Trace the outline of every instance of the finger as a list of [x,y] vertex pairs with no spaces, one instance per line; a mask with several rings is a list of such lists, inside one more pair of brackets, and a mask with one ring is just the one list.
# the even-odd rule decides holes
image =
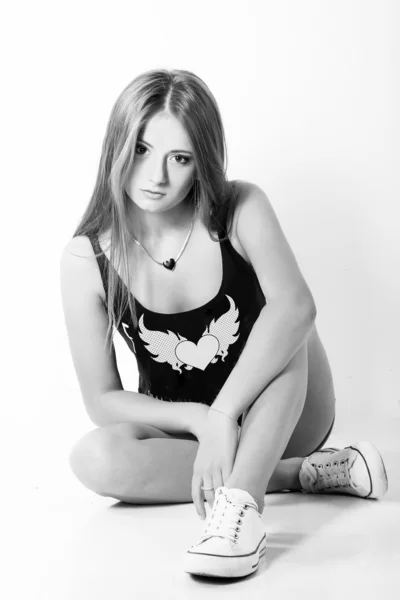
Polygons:
[[[202,490],[203,496],[202,509],[203,507],[202,516],[203,521],[205,519],[207,515],[205,506],[204,502],[205,500],[208,504],[208,505],[212,507],[213,501],[214,490],[213,489],[210,489],[206,490]],[[203,477],[203,482],[201,485],[206,488],[213,488],[213,484],[211,479],[207,480],[207,478],[205,483]]]
[[229,478],[232,472],[233,468],[234,467],[225,466],[222,471],[222,476],[223,484],[220,485],[225,485]]
[[203,520],[206,516],[204,505],[204,499],[203,490],[201,490],[202,481],[202,477],[194,475],[192,479],[192,499],[198,514]]
[[214,504],[215,500],[215,493],[218,487],[224,486],[221,470],[218,471],[213,474],[213,488],[214,488],[211,494],[210,501],[211,499],[211,504],[209,503],[210,507],[212,508]]
[[[205,499],[210,508],[212,508],[214,501],[214,490],[210,490],[204,492]],[[204,487],[212,487],[213,484],[212,483],[208,485],[204,485]]]

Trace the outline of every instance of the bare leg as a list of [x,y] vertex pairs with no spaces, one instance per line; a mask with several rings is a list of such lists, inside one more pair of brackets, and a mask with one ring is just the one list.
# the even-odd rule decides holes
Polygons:
[[[72,470],[82,484],[97,494],[130,503],[139,504],[180,503],[192,502],[191,489],[194,462],[197,455],[199,443],[193,436],[188,435],[191,439],[178,439],[157,428],[147,425],[128,423],[121,423],[95,429],[83,436],[74,447],[70,455],[70,465]],[[268,483],[267,494],[285,489],[300,489],[298,474],[302,458],[289,458],[278,463]]]
[[[285,368],[264,390],[252,405],[245,419],[241,432],[240,441],[232,473],[224,485],[229,488],[238,488],[248,491],[257,501],[261,513],[263,509],[265,491],[282,457],[304,408],[307,391],[308,368],[307,347],[305,343],[293,357]],[[299,471],[303,459],[295,459],[289,465],[289,473],[291,465]],[[284,477],[280,484],[285,484]]]
[[[84,485],[98,494],[132,503],[169,503],[192,502],[191,489],[194,462],[198,451],[198,441],[188,433],[188,439],[178,439],[152,426],[129,423],[122,423],[97,429],[87,434],[77,443],[72,452],[70,462],[72,470]],[[250,409],[243,424],[234,467],[228,483],[230,487],[241,487],[249,490],[263,509],[263,487],[257,484],[258,472],[262,471],[266,493],[289,489],[293,490],[300,489],[298,475],[302,459],[314,450],[328,428],[332,418],[329,412],[335,410],[331,400],[322,402],[319,394],[308,410],[306,406],[296,426],[304,401],[305,380],[307,371],[303,351],[288,366],[264,391]]]

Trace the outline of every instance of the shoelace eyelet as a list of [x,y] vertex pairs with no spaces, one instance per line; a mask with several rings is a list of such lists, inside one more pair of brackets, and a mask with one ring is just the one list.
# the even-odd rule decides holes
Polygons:
[[338,461],[334,461],[333,466],[338,466],[339,464],[339,462]]
[[325,464],[325,467],[330,467],[331,466],[331,462],[330,464],[329,462]]
[[340,463],[341,465],[345,464],[345,460],[341,460]]
[[[243,509],[242,508],[238,514],[242,517],[246,514],[243,510],[248,510],[250,506],[246,504],[244,504]],[[231,541],[236,544],[238,543],[238,539],[239,537],[237,533],[235,533],[233,537],[235,538]],[[242,528],[238,527],[234,527],[236,532],[240,532]],[[241,524],[244,522],[239,518],[237,522],[237,524]],[[218,529],[220,528],[219,525],[215,528]],[[224,511],[222,516],[226,515],[225,514],[225,511]],[[211,518],[214,518],[214,512]],[[231,502],[228,500],[229,503],[233,503]]]

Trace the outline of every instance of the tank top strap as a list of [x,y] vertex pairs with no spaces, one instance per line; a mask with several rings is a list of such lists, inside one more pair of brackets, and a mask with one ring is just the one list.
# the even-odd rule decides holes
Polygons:
[[87,235],[91,243],[95,256],[96,260],[98,264],[103,284],[104,289],[107,297],[108,282],[108,260],[100,246],[97,235],[92,233]]
[[218,237],[221,241],[221,238],[225,237],[226,233],[227,216],[229,208],[229,204],[224,204],[219,207],[215,220],[217,231]]

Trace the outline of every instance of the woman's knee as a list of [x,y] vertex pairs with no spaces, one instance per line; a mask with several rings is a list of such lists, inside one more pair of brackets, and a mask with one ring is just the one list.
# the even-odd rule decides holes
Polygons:
[[108,488],[110,480],[115,476],[115,460],[113,460],[116,449],[121,442],[129,440],[131,444],[139,441],[142,432],[139,425],[134,423],[119,423],[98,428],[87,433],[74,445],[69,456],[69,464],[72,471],[83,485],[98,494],[103,495],[104,490]]

